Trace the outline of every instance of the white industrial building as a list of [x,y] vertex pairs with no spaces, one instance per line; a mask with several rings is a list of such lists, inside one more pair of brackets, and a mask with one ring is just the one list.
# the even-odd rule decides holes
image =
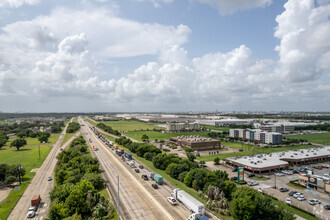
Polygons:
[[200,130],[200,126],[199,123],[177,123],[167,122],[166,125],[166,132],[180,132],[191,131],[195,131]]

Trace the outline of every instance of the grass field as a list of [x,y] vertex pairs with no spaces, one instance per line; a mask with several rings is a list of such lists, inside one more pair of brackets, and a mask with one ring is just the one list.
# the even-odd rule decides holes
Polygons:
[[202,125],[201,123],[200,127],[202,128],[205,127],[205,128],[213,130],[222,131],[229,132],[229,129],[231,128],[225,127],[218,127],[210,125]]
[[290,135],[284,136],[288,139],[301,139],[308,140],[308,142],[320,144],[330,145],[330,132],[326,132],[328,133],[322,133],[310,134],[306,134]]
[[143,141],[142,140],[141,138],[143,134],[146,134],[149,138],[149,140],[153,140],[158,139],[158,140],[163,139],[168,139],[171,137],[173,137],[185,135],[185,136],[190,135],[199,135],[204,137],[208,137],[207,134],[209,132],[196,132],[178,133],[164,133],[156,131],[142,131],[138,132],[129,132],[123,133],[126,135],[130,137],[139,141]]
[[78,131],[74,133],[66,133],[62,141],[61,146],[66,142],[73,136],[78,132]]
[[[27,138],[27,145],[22,148],[18,151],[14,148],[9,148],[10,142],[7,142],[6,146],[3,147],[0,151],[0,163],[15,164],[19,163],[26,169],[26,173],[23,179],[20,191],[12,191],[9,196],[4,201],[10,201],[10,203],[5,202],[0,205],[0,219],[2,220],[6,219],[10,212],[17,202],[30,182],[33,178],[35,174],[34,172],[30,172],[32,169],[40,167],[50,151],[52,149],[51,144],[54,144],[57,140],[60,134],[52,134],[49,140],[49,143],[44,144],[40,144],[40,160],[38,161],[39,152],[38,150],[38,146],[40,142],[35,138]],[[5,198],[1,198],[1,200]]]
[[154,129],[158,130],[162,130],[165,129],[157,126],[155,126],[159,124],[155,123],[148,123],[137,121],[103,121],[102,123],[106,124],[106,125],[110,126],[114,129],[120,131],[118,132],[127,131],[131,131],[150,130],[154,130]]
[[[212,161],[217,157],[221,158],[219,159],[224,159],[228,157],[243,156],[256,154],[267,153],[282,151],[291,150],[296,150],[306,148],[311,148],[315,146],[311,145],[302,145],[290,146],[286,146],[275,148],[267,148],[249,145],[243,144],[243,150],[245,151],[239,152],[226,153],[214,155],[209,155],[205,156],[197,157],[198,160],[211,161]],[[241,149],[242,149],[242,144],[230,142],[224,142],[223,140],[222,145],[234,148]]]

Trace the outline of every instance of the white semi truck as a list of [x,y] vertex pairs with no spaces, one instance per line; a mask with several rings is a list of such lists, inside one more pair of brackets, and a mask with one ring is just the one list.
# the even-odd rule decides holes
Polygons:
[[182,203],[190,210],[195,213],[197,213],[201,215],[204,215],[205,213],[205,206],[200,202],[196,199],[184,191],[180,189],[174,189],[172,193],[171,194],[173,197]]

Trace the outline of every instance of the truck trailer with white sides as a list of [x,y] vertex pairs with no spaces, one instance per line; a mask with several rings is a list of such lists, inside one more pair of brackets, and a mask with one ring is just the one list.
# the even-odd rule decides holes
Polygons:
[[172,193],[171,194],[173,197],[182,203],[190,210],[195,213],[197,213],[203,215],[205,214],[205,206],[200,202],[196,199],[184,191],[180,189],[174,189]]

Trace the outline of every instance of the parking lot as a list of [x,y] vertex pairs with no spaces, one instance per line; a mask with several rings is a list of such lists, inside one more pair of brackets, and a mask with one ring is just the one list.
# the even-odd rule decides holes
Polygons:
[[[324,209],[324,205],[330,205],[330,197],[325,192],[319,191],[312,189],[299,189],[287,185],[292,180],[298,179],[298,174],[286,175],[282,176],[278,176],[266,174],[270,178],[266,180],[253,180],[252,178],[248,178],[247,175],[251,173],[245,171],[244,178],[247,181],[255,181],[259,184],[252,187],[270,195],[272,195],[281,201],[285,202],[287,198],[291,199],[293,205],[315,214],[318,218],[323,219],[330,219],[330,210]],[[206,163],[209,169],[214,170],[224,170],[228,172],[229,178],[237,176],[237,172],[232,172],[233,167],[226,165],[214,165],[214,162],[211,161]],[[293,197],[294,196],[289,196],[289,192],[296,191],[305,195],[306,200],[300,201]],[[315,175],[321,176],[326,173],[330,173],[330,168],[326,168],[321,170],[313,169]],[[307,201],[311,199],[317,199],[321,201],[321,204],[317,205],[310,205]],[[280,192],[279,189],[281,188],[287,188],[290,190],[287,192]],[[310,165],[306,167],[310,168],[316,165]],[[275,183],[276,185],[276,189],[274,189]]]

